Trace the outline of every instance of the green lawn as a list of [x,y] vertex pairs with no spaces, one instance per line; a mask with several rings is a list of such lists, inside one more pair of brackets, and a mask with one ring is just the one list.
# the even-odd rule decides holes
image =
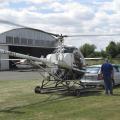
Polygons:
[[[104,63],[104,59],[100,60],[86,60],[86,64],[90,65],[99,64],[103,64]],[[120,59],[112,59],[110,62],[110,63],[115,64],[120,64]]]
[[95,93],[86,93],[82,95],[79,97],[71,96],[67,96],[55,93],[53,94],[35,94],[34,91],[34,87],[39,84],[40,81],[36,80],[11,80],[7,81],[0,81],[0,120],[120,120],[120,88],[118,87],[114,89],[115,96],[105,96],[103,91]]

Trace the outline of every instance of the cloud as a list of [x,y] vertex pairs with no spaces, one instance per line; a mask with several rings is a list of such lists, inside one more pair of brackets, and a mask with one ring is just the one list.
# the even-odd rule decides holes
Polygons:
[[[99,33],[120,33],[120,5],[120,1],[118,0],[107,1],[107,0],[103,2],[94,1],[88,4],[85,1],[83,4],[82,0],[77,1],[71,0],[65,0],[67,1],[61,0],[28,0],[4,0],[0,0],[1,4],[0,5],[0,19],[8,20],[13,22],[32,27],[44,30],[50,32],[68,34],[80,34],[85,33],[83,34],[92,33],[92,34]],[[64,43],[69,44],[73,43],[72,44],[78,47],[84,43],[87,42],[92,44],[92,43],[99,47],[99,49],[101,49],[108,45],[109,40],[114,40],[118,41],[120,39],[117,37],[112,38],[108,37],[107,38],[99,37],[95,37],[93,38],[70,38]],[[17,8],[13,6],[17,5]],[[107,42],[105,42],[105,39],[107,39]],[[21,6],[24,4],[24,7]],[[12,9],[11,7],[12,4]]]

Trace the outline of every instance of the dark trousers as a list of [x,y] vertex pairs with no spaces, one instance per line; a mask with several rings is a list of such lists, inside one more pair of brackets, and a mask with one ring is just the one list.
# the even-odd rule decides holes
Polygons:
[[104,80],[105,90],[106,94],[111,93],[109,94],[113,94],[112,84],[112,80],[110,76],[104,76]]

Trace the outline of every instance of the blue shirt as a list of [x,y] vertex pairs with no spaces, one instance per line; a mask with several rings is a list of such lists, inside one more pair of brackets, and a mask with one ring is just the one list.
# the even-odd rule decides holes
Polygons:
[[104,63],[101,68],[102,73],[104,77],[111,77],[112,72],[113,68],[113,66],[109,63]]

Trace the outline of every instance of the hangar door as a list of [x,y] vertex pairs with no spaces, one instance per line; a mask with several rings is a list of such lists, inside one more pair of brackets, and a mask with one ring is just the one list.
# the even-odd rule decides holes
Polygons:
[[[36,57],[41,57],[41,55],[45,57],[47,56],[45,55],[52,53],[53,52],[55,48],[43,48],[35,47],[21,46],[9,46],[8,49],[9,51],[16,52],[23,54],[24,54]],[[10,64],[10,69],[12,67],[12,63],[10,61],[9,66]],[[16,58],[14,57],[9,56],[10,59]]]

